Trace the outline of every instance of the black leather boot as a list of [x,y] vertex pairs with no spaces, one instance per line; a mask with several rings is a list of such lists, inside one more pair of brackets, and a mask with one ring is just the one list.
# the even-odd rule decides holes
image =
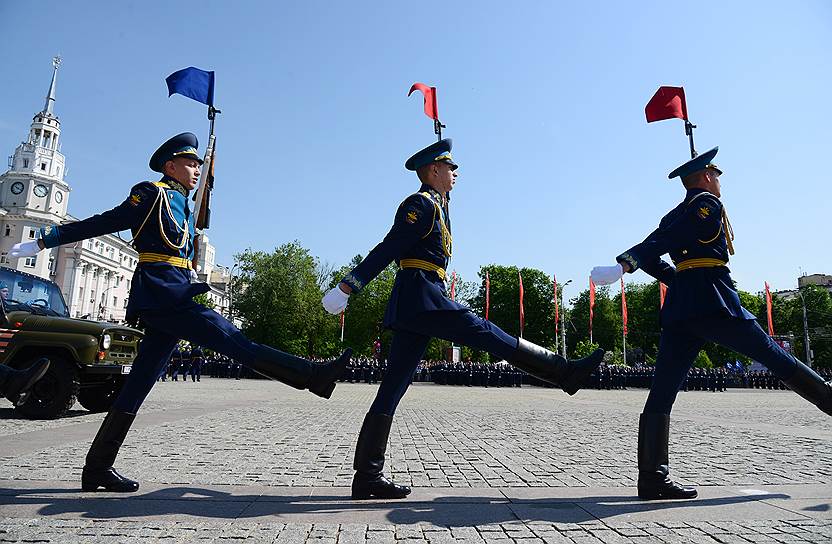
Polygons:
[[356,447],[354,462],[355,475],[352,484],[352,499],[398,499],[406,497],[411,491],[410,487],[398,485],[387,479],[382,473],[389,434],[392,421],[392,415],[368,413],[365,418],[361,429]]
[[4,365],[0,364],[0,395],[4,396],[17,405],[23,404],[27,399],[31,388],[37,381],[41,379],[48,369],[50,364],[48,359],[42,358],[26,369],[20,370],[16,370]]
[[812,369],[800,361],[796,359],[797,368],[792,377],[787,380],[783,380],[783,383],[799,395],[815,405],[821,410],[827,414],[832,416],[832,382],[826,382]]
[[104,491],[119,492],[134,492],[138,490],[139,483],[122,476],[113,468],[113,464],[125,437],[135,418],[135,414],[111,411],[106,416],[90,448],[82,474],[82,491],[98,491],[101,487]]
[[589,356],[579,359],[569,361],[557,354],[537,345],[520,338],[515,356],[508,362],[527,373],[540,379],[561,387],[568,395],[574,395],[579,390],[586,380],[602,361],[604,354],[604,350],[598,349]]
[[669,439],[669,414],[641,413],[639,421],[638,450],[638,466],[639,470],[638,485],[638,497],[645,500],[668,499],[688,499],[695,498],[698,494],[695,488],[683,486],[670,480],[669,475],[668,443]]
[[336,380],[343,374],[350,359],[352,350],[347,348],[337,360],[326,363],[317,363],[275,349],[270,347],[261,345],[254,361],[246,365],[254,371],[268,378],[279,381],[297,389],[307,389],[311,392],[323,398],[330,398],[336,384]]

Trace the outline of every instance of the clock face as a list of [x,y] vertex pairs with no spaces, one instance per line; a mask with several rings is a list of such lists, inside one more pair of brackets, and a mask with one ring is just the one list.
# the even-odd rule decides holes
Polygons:
[[22,182],[16,181],[18,182],[14,182],[11,186],[11,192],[16,195],[21,193],[24,189],[24,185]]
[[63,199],[63,194],[60,192],[56,192],[55,197],[57,203],[61,203]]
[[48,193],[48,189],[45,185],[39,184],[34,187],[34,194],[39,197],[44,197]]

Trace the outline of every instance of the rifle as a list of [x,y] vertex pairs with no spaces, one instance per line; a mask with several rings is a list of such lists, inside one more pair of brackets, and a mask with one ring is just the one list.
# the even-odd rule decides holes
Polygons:
[[192,265],[196,271],[203,231],[208,229],[210,225],[210,200],[214,185],[214,152],[215,146],[214,123],[216,115],[222,112],[209,105],[208,117],[210,121],[210,134],[203,161],[203,165],[198,188],[193,198],[195,202],[194,217],[194,225],[196,233],[194,240],[194,255]]

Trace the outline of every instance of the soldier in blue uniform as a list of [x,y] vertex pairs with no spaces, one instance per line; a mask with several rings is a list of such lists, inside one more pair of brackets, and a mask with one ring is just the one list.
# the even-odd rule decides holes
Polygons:
[[120,475],[113,469],[113,463],[139,408],[180,339],[229,355],[260,374],[299,389],[305,389],[328,399],[349,357],[349,349],[334,363],[318,364],[250,341],[235,327],[219,314],[193,301],[194,296],[209,291],[209,285],[197,281],[191,264],[194,256],[194,219],[187,198],[198,182],[202,162],[197,153],[197,137],[190,133],[182,133],[165,142],[150,158],[150,168],[164,175],[159,181],[139,183],[132,188],[126,200],[115,208],[84,220],[41,229],[40,240],[16,245],[10,254],[14,257],[32,256],[41,250],[131,228],[134,246],[139,254],[139,263],[134,273],[127,310],[127,321],[139,323],[146,331],[125,385],[107,415],[89,450],[82,476],[82,490],[137,491],[139,484]]
[[382,472],[389,433],[396,408],[407,388],[432,336],[489,352],[542,379],[557,384],[571,395],[577,392],[584,380],[599,363],[603,355],[601,350],[586,359],[571,362],[525,340],[512,337],[488,321],[477,316],[469,309],[448,298],[445,285],[446,269],[452,253],[451,223],[448,213],[448,194],[455,183],[457,166],[451,158],[451,139],[444,139],[421,150],[407,160],[405,167],[415,172],[422,183],[419,191],[406,198],[399,207],[390,231],[365,259],[324,296],[323,303],[329,313],[338,314],[346,307],[349,294],[359,292],[394,259],[399,267],[383,321],[384,326],[394,331],[388,359],[388,367],[374,400],[364,420],[356,446],[352,495],[353,499],[382,498],[402,498],[411,492],[408,487],[397,485],[385,478]]
[[[719,148],[715,148],[685,163],[670,173],[669,178],[680,177],[686,190],[685,199],[664,217],[657,228],[642,242],[618,256],[616,265],[593,268],[591,275],[595,283],[601,285],[616,282],[625,273],[640,269],[669,286],[661,315],[662,331],[653,382],[639,424],[638,449],[638,494],[641,499],[676,499],[697,497],[696,489],[674,483],[669,477],[668,445],[670,413],[677,394],[700,350],[707,341],[716,342],[764,364],[794,391],[832,416],[832,383],[827,383],[810,368],[787,353],[757,324],[755,316],[742,307],[727,265],[733,250],[733,233],[721,200],[720,176],[722,172],[712,161]],[[660,258],[669,253],[673,266]]]

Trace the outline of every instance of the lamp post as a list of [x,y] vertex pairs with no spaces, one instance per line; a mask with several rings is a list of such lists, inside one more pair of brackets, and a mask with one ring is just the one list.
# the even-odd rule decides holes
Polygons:
[[229,271],[229,280],[226,285],[227,294],[228,302],[228,317],[229,321],[233,323],[233,289],[234,269],[237,268],[239,263],[235,262]]
[[806,363],[811,369],[812,365],[812,360],[808,327],[807,310],[804,296],[801,290],[798,287],[798,293],[801,299],[802,304],[803,318],[804,340],[806,360]]
[[567,357],[566,338],[566,311],[565,307],[563,303],[563,294],[566,287],[568,285],[573,281],[570,279],[565,282],[561,287],[560,298],[561,319],[562,341],[562,355],[565,359]]

